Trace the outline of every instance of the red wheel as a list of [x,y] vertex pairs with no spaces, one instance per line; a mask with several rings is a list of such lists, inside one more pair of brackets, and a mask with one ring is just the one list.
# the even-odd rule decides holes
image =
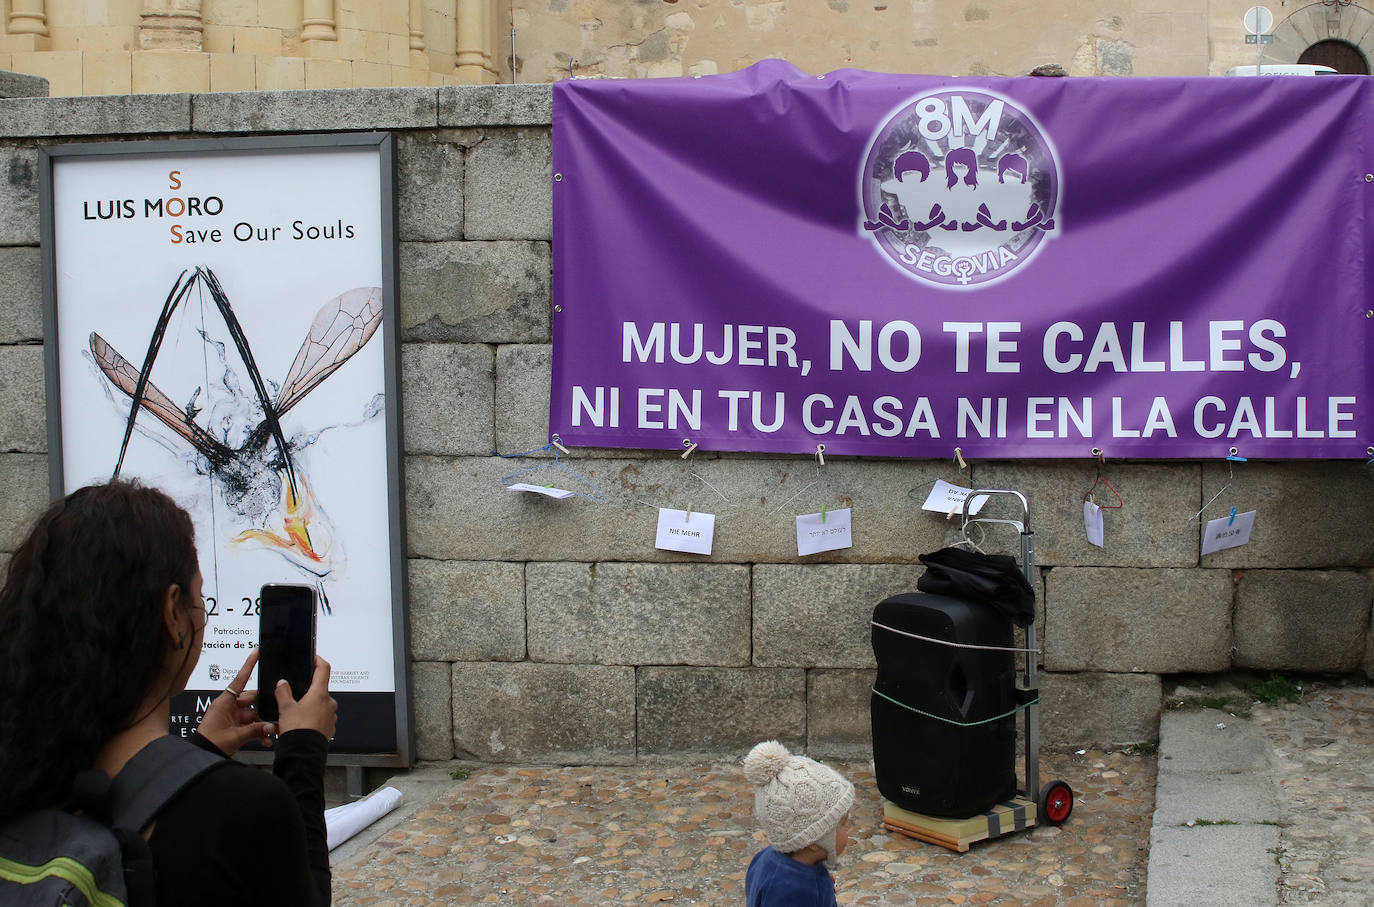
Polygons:
[[1040,817],[1045,825],[1060,826],[1066,822],[1072,811],[1074,794],[1069,785],[1061,780],[1054,780],[1044,785],[1039,794],[1038,804]]

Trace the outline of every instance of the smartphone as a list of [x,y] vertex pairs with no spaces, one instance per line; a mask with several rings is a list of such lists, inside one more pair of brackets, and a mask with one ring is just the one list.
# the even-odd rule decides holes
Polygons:
[[257,669],[259,681],[257,707],[259,717],[266,721],[275,721],[279,718],[275,689],[280,678],[288,681],[293,698],[299,700],[309,689],[313,675],[316,640],[317,591],[313,586],[270,583],[260,587],[259,638],[260,653]]

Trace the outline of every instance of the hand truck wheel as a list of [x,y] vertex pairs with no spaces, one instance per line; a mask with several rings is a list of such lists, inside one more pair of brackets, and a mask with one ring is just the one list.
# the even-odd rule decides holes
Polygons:
[[1073,806],[1073,791],[1067,783],[1061,780],[1055,780],[1045,784],[1040,791],[1038,800],[1039,816],[1043,823],[1053,826],[1061,826],[1070,817]]

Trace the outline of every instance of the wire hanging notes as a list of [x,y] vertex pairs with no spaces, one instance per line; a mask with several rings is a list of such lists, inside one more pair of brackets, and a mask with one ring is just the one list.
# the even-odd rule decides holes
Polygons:
[[[501,484],[509,490],[534,493],[557,499],[580,495],[600,503],[607,503],[606,495],[589,479],[579,471],[562,461],[560,454],[568,452],[555,434],[549,444],[511,455],[498,455],[503,458],[514,459],[552,451],[553,462],[544,461],[502,477]],[[529,476],[546,470],[551,474],[570,477],[583,487],[578,490],[563,488],[554,482],[543,483],[536,481],[516,481],[522,477]]]

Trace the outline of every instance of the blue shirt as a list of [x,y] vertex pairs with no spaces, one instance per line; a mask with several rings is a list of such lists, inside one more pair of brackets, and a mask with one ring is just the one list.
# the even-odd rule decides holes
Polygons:
[[833,878],[823,863],[807,865],[768,846],[755,855],[748,868],[745,882],[747,907],[837,907]]

